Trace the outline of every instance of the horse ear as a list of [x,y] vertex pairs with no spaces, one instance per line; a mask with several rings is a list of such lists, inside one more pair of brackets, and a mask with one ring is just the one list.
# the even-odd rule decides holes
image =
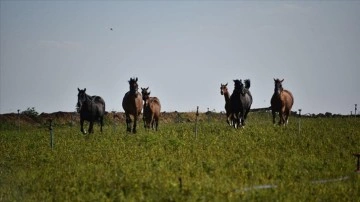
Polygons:
[[285,80],[283,79],[279,82],[283,82]]
[[138,79],[137,76],[135,80],[137,83]]
[[277,81],[275,80],[277,79],[273,78],[275,82]]
[[224,85],[227,86],[229,84],[227,83]]
[[145,89],[148,90],[150,88],[148,87]]
[[86,90],[86,88],[84,88],[84,93]]
[[80,91],[80,89],[78,88],[79,93]]

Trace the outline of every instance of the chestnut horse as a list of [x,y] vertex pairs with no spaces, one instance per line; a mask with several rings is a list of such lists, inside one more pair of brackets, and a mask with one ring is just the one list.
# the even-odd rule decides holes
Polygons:
[[237,128],[241,123],[241,126],[245,126],[245,121],[250,110],[253,101],[252,96],[249,90],[250,86],[250,79],[249,81],[248,79],[244,81],[245,85],[243,84],[241,80],[234,80],[234,89],[232,95],[230,96],[231,110],[233,114],[234,128]]
[[283,124],[284,125],[288,123],[289,114],[290,114],[292,106],[293,106],[294,100],[292,93],[290,91],[283,89],[282,84],[284,80],[274,79],[275,84],[274,93],[271,99],[271,105],[273,120],[273,124],[275,124],[275,120],[276,112],[279,112],[279,118],[280,116],[279,125]]
[[[128,81],[131,89],[123,96],[122,106],[125,112],[127,128],[127,131],[130,132],[136,133],[137,120],[141,113],[143,105],[142,95],[138,92],[138,83],[137,85],[138,78],[132,78]],[[132,121],[130,115],[132,115],[134,123],[133,122],[133,127],[131,130],[131,125]]]
[[230,99],[230,95],[227,88],[228,83],[224,84],[221,84],[220,91],[221,95],[223,95],[225,99],[225,103],[226,119],[227,117],[226,121],[231,127],[232,123],[233,125],[232,120],[231,106]]
[[148,129],[151,127],[151,129],[155,129],[157,132],[158,128],[159,120],[161,108],[160,100],[156,97],[150,97],[150,90],[148,93],[148,88],[141,88],[142,90],[142,97],[144,101],[144,113],[143,117],[144,123],[144,127]]
[[89,133],[93,133],[93,124],[96,120],[100,122],[100,129],[102,133],[103,121],[103,117],[105,113],[105,101],[99,96],[90,96],[86,94],[86,87],[83,91],[78,88],[78,101],[76,106],[77,110],[80,114],[80,122],[81,132],[85,134],[86,134],[86,132],[83,128],[84,120],[89,121]]

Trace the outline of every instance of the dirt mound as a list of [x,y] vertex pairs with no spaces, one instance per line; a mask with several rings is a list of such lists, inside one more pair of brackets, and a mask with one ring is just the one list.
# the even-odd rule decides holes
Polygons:
[[39,124],[39,120],[38,117],[34,117],[27,115],[21,114],[12,113],[8,114],[1,114],[0,117],[0,123],[3,124],[8,124],[16,126],[20,124],[21,125],[37,125]]
[[[80,120],[80,115],[76,112],[66,112],[58,111],[60,112],[48,113],[42,113],[38,116],[34,116],[23,114],[10,113],[8,114],[0,114],[0,124],[15,126],[21,125],[28,126],[41,126],[48,125],[50,120],[56,125],[68,125],[79,124]],[[160,118],[160,123],[182,123],[195,122],[196,118],[196,112],[176,112],[162,112]],[[125,124],[125,114],[122,112],[106,112],[104,118],[104,123],[107,124],[117,123],[118,124]],[[198,117],[198,121],[208,120],[209,117],[213,117],[222,116],[222,114],[216,113],[208,114],[204,113],[200,113]],[[142,122],[142,114],[138,120]]]

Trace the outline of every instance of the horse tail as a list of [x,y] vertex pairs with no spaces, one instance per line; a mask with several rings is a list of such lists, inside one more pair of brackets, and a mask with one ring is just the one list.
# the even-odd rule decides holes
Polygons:
[[245,88],[248,89],[250,88],[250,79],[246,79],[244,82],[245,84]]
[[103,111],[105,114],[105,102],[103,102]]

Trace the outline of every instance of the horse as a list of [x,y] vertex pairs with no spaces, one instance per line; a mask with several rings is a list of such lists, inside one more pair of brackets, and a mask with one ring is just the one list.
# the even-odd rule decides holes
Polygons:
[[144,103],[144,113],[143,117],[144,123],[144,127],[148,129],[151,127],[151,129],[155,129],[157,132],[158,128],[159,120],[161,108],[160,100],[156,97],[150,97],[150,90],[148,93],[148,88],[141,88],[142,92],[142,96]]
[[[138,83],[137,85],[138,78],[130,78],[130,80],[128,81],[130,89],[123,97],[122,106],[125,112],[127,128],[127,131],[130,132],[136,133],[136,129],[138,117],[142,114],[141,113],[143,106],[143,102],[141,93],[138,92]],[[131,130],[131,125],[132,121],[130,116],[132,114],[134,123],[133,122],[133,127]]]
[[245,85],[241,82],[243,81],[236,79],[238,80],[233,80],[234,82],[234,89],[232,95],[230,96],[231,110],[233,114],[234,128],[236,128],[241,124],[244,128],[245,124],[245,121],[250,110],[253,101],[252,96],[249,90],[250,86],[250,80],[248,79],[244,81]]
[[220,92],[220,94],[224,96],[225,100],[225,104],[226,118],[227,118],[226,121],[231,127],[232,123],[233,125],[232,120],[231,106],[230,99],[230,95],[227,88],[228,83],[224,84],[221,83]]
[[290,91],[283,89],[282,84],[283,80],[285,79],[280,80],[274,78],[275,87],[274,90],[274,94],[272,95],[271,102],[271,107],[273,119],[273,124],[275,124],[275,120],[276,112],[279,112],[279,116],[280,120],[279,121],[279,125],[283,124],[284,125],[288,124],[288,120],[291,109],[294,103],[294,99],[292,94]]
[[105,112],[105,101],[99,96],[91,96],[86,94],[86,89],[85,87],[83,91],[78,88],[78,101],[76,106],[77,108],[77,112],[80,113],[80,120],[81,132],[86,135],[86,131],[83,129],[83,125],[85,120],[89,122],[89,133],[93,133],[93,124],[96,120],[100,122],[100,131],[102,132],[103,123],[103,119]]

